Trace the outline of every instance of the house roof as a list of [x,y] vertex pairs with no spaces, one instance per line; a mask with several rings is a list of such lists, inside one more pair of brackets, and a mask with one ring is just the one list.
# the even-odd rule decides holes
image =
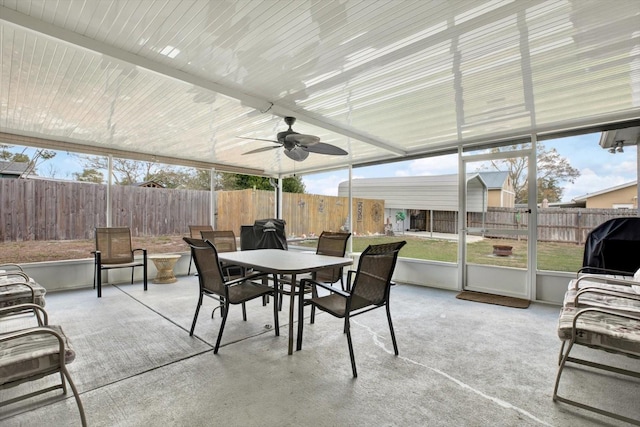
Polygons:
[[637,181],[638,180],[612,187],[606,188],[605,189],[573,198],[572,201],[576,202],[581,201],[585,201],[590,198],[604,194],[619,190],[637,185]]
[[0,175],[14,175],[19,177],[26,172],[29,168],[29,162],[20,162],[0,161]]
[[[632,102],[636,85],[639,1],[451,0],[445,2],[352,0],[313,2],[305,0],[269,1],[185,1],[89,0],[81,2],[50,0],[0,0],[1,61],[0,74],[0,142],[91,154],[110,154],[119,157],[278,177],[456,152],[459,148],[524,140],[535,130],[540,140],[565,132],[602,130],[606,127],[640,123],[640,104]],[[279,147],[269,142],[239,137],[273,140],[276,133],[285,129],[283,116],[296,116],[296,132],[314,135],[349,152],[347,156],[310,155],[304,162],[294,162],[278,149],[242,156],[255,148]]]
[[502,189],[505,183],[509,177],[509,172],[505,171],[493,171],[489,172],[477,172],[482,178],[486,184],[489,190]]

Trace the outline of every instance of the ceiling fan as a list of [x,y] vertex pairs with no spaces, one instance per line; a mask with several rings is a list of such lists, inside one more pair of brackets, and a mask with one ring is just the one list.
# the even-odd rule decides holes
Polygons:
[[320,138],[316,136],[301,134],[292,130],[292,125],[296,122],[296,117],[285,117],[284,121],[289,126],[288,130],[277,133],[277,140],[256,138],[240,137],[238,138],[271,142],[278,145],[258,148],[242,154],[247,155],[284,147],[284,151],[285,155],[295,161],[303,161],[308,157],[310,152],[328,155],[348,155],[346,151],[336,146],[329,144],[320,142]]

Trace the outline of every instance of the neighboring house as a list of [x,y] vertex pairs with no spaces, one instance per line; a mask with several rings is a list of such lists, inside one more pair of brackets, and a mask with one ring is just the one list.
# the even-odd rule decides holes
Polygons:
[[572,202],[579,203],[584,203],[585,208],[616,209],[638,209],[638,195],[637,180],[635,181],[605,189],[574,198]]
[[162,184],[155,181],[148,181],[144,182],[138,183],[133,184],[134,186],[152,188],[166,188]]
[[0,178],[20,178],[24,174],[28,172],[30,164],[27,162],[18,162],[0,161]]
[[488,207],[509,207],[513,208],[515,205],[515,192],[508,171],[493,171],[491,172],[479,172],[479,174],[487,185],[488,195]]
[[[385,223],[396,231],[409,229],[414,230],[428,231],[455,232],[457,214],[459,205],[458,196],[458,174],[449,175],[398,177],[358,179],[352,180],[352,196],[367,199],[384,199],[385,214]],[[487,186],[481,174],[476,173],[467,175],[467,212],[486,212],[488,201],[488,195]],[[338,195],[342,197],[348,197],[350,183],[346,181],[339,184]],[[405,220],[401,222],[396,221],[397,212],[405,212]]]

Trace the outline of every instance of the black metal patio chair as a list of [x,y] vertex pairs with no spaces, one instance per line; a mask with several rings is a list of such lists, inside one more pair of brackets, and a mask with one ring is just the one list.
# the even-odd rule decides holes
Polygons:
[[[267,273],[257,273],[231,280],[226,281],[219,262],[218,253],[214,245],[208,241],[184,237],[183,240],[189,244],[198,274],[199,284],[199,297],[190,332],[191,337],[193,335],[199,312],[204,296],[212,297],[222,303],[222,319],[215,347],[214,353],[218,352],[229,310],[230,304],[242,304],[243,320],[247,320],[245,303],[256,298],[274,294],[274,289],[261,283],[257,283],[252,280],[265,277]],[[274,327],[276,336],[279,336],[279,326],[277,305],[274,303]]]
[[[352,343],[350,327],[350,318],[378,308],[385,307],[395,354],[399,355],[389,307],[389,301],[391,282],[399,251],[405,245],[406,241],[376,245],[371,245],[362,252],[359,261],[358,270],[348,270],[346,291],[311,279],[305,279],[301,280],[301,286],[312,285],[329,291],[330,295],[315,297],[305,300],[303,304],[308,304],[339,318],[344,318],[344,334],[346,332],[353,376],[357,378],[357,372]],[[302,341],[302,336],[300,332],[300,345]],[[312,316],[311,323],[315,322]]]
[[[97,295],[99,299],[102,295],[102,271],[106,270],[122,268],[131,268],[131,283],[133,283],[135,267],[143,267],[143,286],[145,291],[147,291],[147,250],[142,248],[133,248],[132,245],[130,227],[99,227],[95,229],[96,250],[91,252],[94,256],[94,288],[97,288]],[[139,261],[135,260],[134,255],[138,251],[142,252],[142,260]]]

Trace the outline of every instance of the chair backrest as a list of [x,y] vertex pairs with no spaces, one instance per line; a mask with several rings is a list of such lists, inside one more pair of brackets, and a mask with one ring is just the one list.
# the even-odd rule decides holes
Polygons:
[[[352,233],[322,231],[319,238],[316,253],[322,255],[334,256],[339,257],[344,257],[346,250],[347,242]],[[326,283],[334,283],[341,279],[343,268],[332,268],[316,271],[315,278],[318,281]]]
[[183,236],[183,240],[190,246],[193,259],[195,263],[198,274],[200,288],[221,296],[225,296],[225,283],[223,274],[219,262],[217,250],[211,243],[201,239],[194,239]]
[[234,232],[229,230],[215,230],[211,231],[201,231],[201,238],[204,240],[208,240],[212,242],[218,252],[235,252],[237,249],[236,238]]
[[101,264],[121,264],[133,262],[134,258],[130,229],[127,227],[104,227],[102,228],[96,228],[96,250],[101,252]]
[[351,289],[352,298],[359,299],[356,304],[352,301],[352,309],[358,308],[368,305],[381,305],[387,302],[389,295],[390,286],[399,251],[406,243],[406,241],[397,242],[368,246],[361,254],[355,279]]
[[255,235],[253,225],[241,225],[240,236],[240,245],[242,251],[248,250],[252,250],[257,249],[257,242],[258,240]]
[[201,232],[204,231],[213,231],[213,227],[210,225],[189,225],[190,237],[194,239],[200,239],[201,237]]

